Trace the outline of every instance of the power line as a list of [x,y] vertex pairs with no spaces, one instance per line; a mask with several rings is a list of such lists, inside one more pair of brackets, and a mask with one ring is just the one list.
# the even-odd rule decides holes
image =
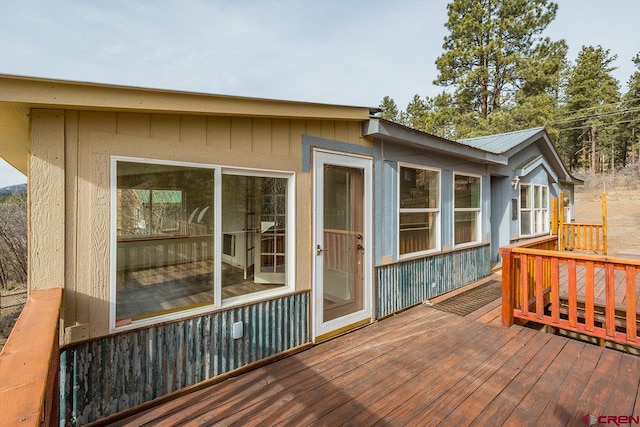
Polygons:
[[636,112],[640,112],[640,107],[633,107],[627,108],[622,110],[616,111],[605,112],[597,114],[590,115],[580,116],[575,117],[562,119],[551,122],[555,124],[568,123],[575,121],[584,120],[594,118],[598,118],[613,115],[623,114]]
[[609,106],[615,106],[621,104],[629,103],[633,102],[638,101],[640,100],[640,98],[632,98],[634,99],[627,100],[623,100],[611,103],[603,104],[597,106],[581,108],[579,109],[571,110],[564,112],[558,114],[562,115],[568,115],[576,113],[590,110],[597,109]]
[[627,123],[636,122],[636,121],[640,122],[640,119],[632,119],[628,120],[609,123],[596,124],[581,126],[569,128],[565,128],[559,129],[559,132],[573,130],[580,130],[585,128],[586,127],[590,126],[601,127],[605,127],[613,125]]

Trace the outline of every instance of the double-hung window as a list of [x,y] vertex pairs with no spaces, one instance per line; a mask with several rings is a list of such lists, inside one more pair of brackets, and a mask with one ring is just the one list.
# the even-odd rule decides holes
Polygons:
[[242,302],[291,290],[293,273],[293,173],[235,169],[213,166],[113,157],[112,162],[112,244],[115,249],[112,255],[112,325],[122,325],[151,318],[177,316],[186,311],[203,310]]
[[461,245],[475,243],[479,243],[481,238],[481,177],[479,176],[456,173],[454,175],[454,245]]
[[520,184],[520,236],[528,236],[532,235],[532,207],[531,184]]
[[440,241],[440,171],[410,166],[400,165],[399,170],[399,240],[398,245],[400,258],[426,253],[439,250]]
[[549,209],[548,186],[527,184],[520,184],[520,235],[523,237],[544,234],[549,232]]

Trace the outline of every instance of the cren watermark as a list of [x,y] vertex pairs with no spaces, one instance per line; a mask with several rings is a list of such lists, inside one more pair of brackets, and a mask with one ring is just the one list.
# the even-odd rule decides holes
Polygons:
[[630,425],[640,425],[640,415],[636,416],[632,415],[603,415],[597,416],[589,414],[581,417],[582,422],[586,425],[590,426],[598,424],[607,425],[623,426]]

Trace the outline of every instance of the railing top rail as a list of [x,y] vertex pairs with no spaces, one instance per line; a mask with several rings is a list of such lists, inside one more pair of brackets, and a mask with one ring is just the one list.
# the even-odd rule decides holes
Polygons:
[[558,236],[556,235],[547,235],[545,236],[539,237],[519,242],[503,247],[503,248],[507,249],[528,248],[532,248],[539,245],[551,242],[556,241]]
[[62,299],[62,288],[31,292],[25,306],[0,354],[0,413],[7,424],[38,425],[42,418],[51,362],[57,358],[58,332],[59,315]]
[[629,258],[592,254],[586,254],[574,252],[570,252],[550,250],[529,248],[513,248],[512,251],[515,254],[535,255],[565,259],[571,259],[579,261],[588,261],[600,263],[607,263],[621,265],[627,265],[640,266],[640,259]]

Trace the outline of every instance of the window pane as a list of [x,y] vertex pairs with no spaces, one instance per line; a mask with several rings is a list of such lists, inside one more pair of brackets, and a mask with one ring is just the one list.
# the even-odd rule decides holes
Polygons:
[[530,235],[531,233],[531,220],[532,212],[530,211],[521,211],[520,224],[520,234],[523,235]]
[[549,232],[550,226],[549,213],[548,209],[542,211],[543,213],[543,232]]
[[286,281],[286,248],[287,194],[288,178],[233,175],[224,174],[222,178],[222,223],[223,241],[233,235],[235,250],[234,254],[222,252],[222,299],[236,297],[269,289],[284,286]]
[[460,244],[473,242],[477,241],[478,219],[478,212],[469,212],[465,211],[463,212],[455,212],[454,217],[455,223],[454,227],[455,233],[455,244]]
[[522,185],[521,183],[520,188],[520,204],[521,208],[526,209],[527,209],[531,208],[530,191],[530,185]]
[[423,170],[406,167],[400,167],[400,208],[438,208],[438,197],[439,173],[436,171]]
[[424,251],[436,248],[436,240],[437,226],[436,221],[439,214],[432,212],[427,213],[400,213],[400,255],[415,252]]
[[455,175],[455,208],[480,208],[480,185],[481,179],[478,177],[459,175]]
[[116,320],[137,319],[213,303],[213,193],[214,175],[211,169],[127,162],[117,162],[116,212],[117,234],[116,277]]
[[548,187],[544,186],[540,189],[542,189],[542,193],[541,198],[542,196],[542,208],[547,209],[548,207]]
[[538,209],[541,208],[542,201],[541,198],[541,187],[536,185],[535,187],[534,185],[534,208]]

